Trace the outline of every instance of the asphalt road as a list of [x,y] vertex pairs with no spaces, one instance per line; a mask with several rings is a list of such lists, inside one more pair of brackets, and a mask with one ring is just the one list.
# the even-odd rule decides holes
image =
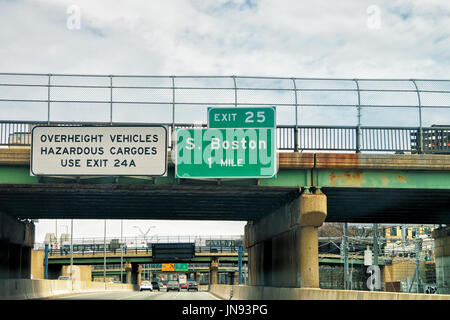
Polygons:
[[157,291],[152,292],[148,291],[137,292],[139,291],[132,292],[128,291],[128,292],[111,291],[109,292],[99,292],[79,293],[55,296],[47,299],[52,300],[221,300],[208,292],[181,291],[181,292],[172,291],[168,292],[164,291],[159,292]]

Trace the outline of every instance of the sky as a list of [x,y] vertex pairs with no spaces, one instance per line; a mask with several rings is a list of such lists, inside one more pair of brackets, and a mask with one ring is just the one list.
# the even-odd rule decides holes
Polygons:
[[[0,0],[0,72],[147,75],[236,75],[298,77],[377,78],[425,78],[446,79],[450,73],[450,2],[438,0],[378,0],[310,1],[226,0],[116,1],[98,0],[94,1],[58,0],[24,1]],[[143,230],[154,225],[150,233],[164,235],[199,234],[235,235],[243,233],[244,222],[235,222],[125,221],[124,234],[130,237],[140,233],[133,225],[140,225]],[[77,221],[74,225],[74,237],[103,236],[103,223],[99,221]],[[392,114],[381,118],[369,112],[365,115],[365,121],[370,124],[380,121],[413,123],[417,120]],[[42,241],[46,232],[55,232],[55,221],[40,220],[36,227],[36,242]],[[0,119],[13,119],[20,116],[22,111],[17,108],[13,110],[0,109]],[[107,228],[111,234],[120,234],[120,221],[110,221]],[[347,125],[348,119],[342,116],[338,119],[329,117],[330,122]],[[313,123],[323,115],[312,112],[308,121]],[[59,229],[64,230],[70,221],[58,220]],[[127,114],[118,112],[116,120],[124,119]],[[438,118],[429,116],[427,120],[430,124]],[[450,113],[442,112],[449,119]]]

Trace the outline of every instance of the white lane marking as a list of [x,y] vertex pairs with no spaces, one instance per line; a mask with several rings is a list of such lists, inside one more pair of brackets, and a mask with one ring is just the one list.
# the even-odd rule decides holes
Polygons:
[[143,292],[139,292],[125,297],[118,298],[115,300],[120,300],[129,299],[133,297],[141,295],[142,297],[145,293]]
[[116,300],[120,300],[129,299],[141,295],[139,296],[145,297],[150,296],[156,297],[154,296],[158,296],[162,293],[156,292],[139,292],[128,296],[116,299]]
[[69,299],[77,297],[87,296],[94,295],[98,295],[107,293],[109,292],[103,291],[95,291],[97,292],[83,293],[71,293],[59,295],[57,295],[49,297],[47,298],[54,299]]

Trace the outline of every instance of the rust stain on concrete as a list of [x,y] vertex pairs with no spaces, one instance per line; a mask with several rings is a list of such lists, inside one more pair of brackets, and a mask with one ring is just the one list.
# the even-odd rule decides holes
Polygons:
[[278,154],[279,164],[280,168],[301,169],[309,168],[313,168],[314,164],[314,153],[280,153]]
[[360,186],[364,180],[363,177],[363,173],[361,172],[345,172],[344,174],[344,178],[347,185],[348,184]]
[[331,174],[330,172],[330,180],[332,184],[332,185],[336,185],[336,179],[339,179],[340,177],[340,175],[336,175],[333,171]]
[[329,176],[331,184],[336,185],[339,179],[346,185],[357,186],[361,186],[361,185],[364,181],[364,176],[362,172],[344,172],[344,174],[343,175],[339,174],[338,175],[333,172],[331,172]]
[[360,165],[360,158],[359,154],[333,153],[317,153],[316,156],[317,168],[328,168],[337,167],[354,168],[358,168]]

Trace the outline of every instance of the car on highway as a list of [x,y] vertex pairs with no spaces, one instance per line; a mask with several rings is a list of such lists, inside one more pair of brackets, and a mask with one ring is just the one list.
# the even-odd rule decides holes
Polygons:
[[151,283],[154,290],[156,290],[160,291],[160,287],[158,283],[159,282],[153,281]]
[[178,282],[179,281],[173,280],[169,281],[168,280],[167,287],[167,291],[173,290],[180,291],[180,286]]
[[71,277],[69,276],[60,276],[59,275],[58,280],[71,280]]
[[181,283],[180,286],[181,289],[188,289],[188,285],[185,281],[184,283]]
[[140,291],[146,290],[153,291],[153,287],[151,282],[147,281],[143,281],[140,286]]
[[198,285],[196,281],[188,281],[187,286],[188,284],[187,291],[193,290],[191,291],[198,291]]

